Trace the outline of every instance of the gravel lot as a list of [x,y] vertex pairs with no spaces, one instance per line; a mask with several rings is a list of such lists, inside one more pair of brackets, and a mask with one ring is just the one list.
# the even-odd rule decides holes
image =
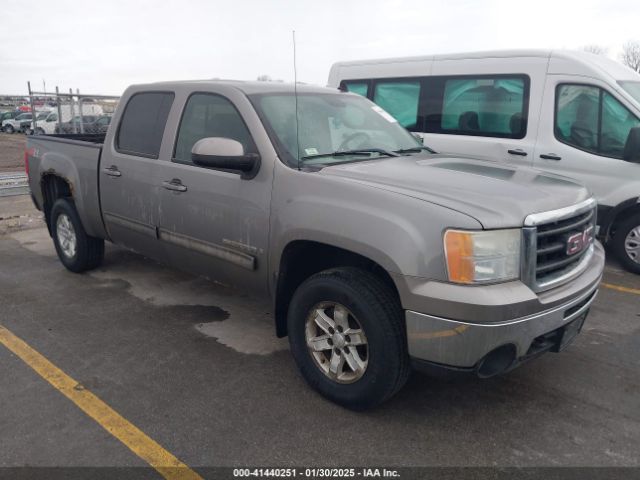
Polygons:
[[26,136],[22,134],[10,134],[0,133],[0,172],[5,172],[22,171],[24,168],[24,149],[26,141]]

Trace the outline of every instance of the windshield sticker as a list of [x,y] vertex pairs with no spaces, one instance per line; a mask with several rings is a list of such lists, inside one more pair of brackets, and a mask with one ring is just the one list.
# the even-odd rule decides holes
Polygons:
[[319,153],[317,149],[315,148],[305,148],[305,154],[309,156],[310,155],[316,155]]
[[372,110],[379,114],[389,122],[392,123],[397,123],[397,120],[387,112],[377,105],[372,107]]

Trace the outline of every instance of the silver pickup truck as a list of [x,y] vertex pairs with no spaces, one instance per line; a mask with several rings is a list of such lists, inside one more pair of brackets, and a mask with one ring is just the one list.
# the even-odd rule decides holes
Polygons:
[[404,385],[412,366],[431,371],[467,372],[487,377],[502,373],[546,351],[560,351],[579,333],[597,290],[605,262],[602,247],[595,239],[596,204],[585,188],[565,178],[480,160],[436,154],[421,144],[384,110],[356,94],[300,85],[295,95],[293,85],[258,82],[192,81],[132,86],[124,94],[106,135],[30,135],[25,154],[34,204],[43,211],[60,260],[73,273],[97,267],[103,258],[105,239],[166,263],[271,298],[274,307],[276,335],[289,337],[292,354],[307,382],[329,399],[356,410],[371,407],[389,398]]

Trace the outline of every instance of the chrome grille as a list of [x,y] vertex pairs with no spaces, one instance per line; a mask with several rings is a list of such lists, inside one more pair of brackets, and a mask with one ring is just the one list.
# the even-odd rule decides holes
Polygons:
[[[586,267],[594,251],[593,240],[595,236],[596,210],[596,202],[592,198],[577,205],[554,211],[530,215],[525,221],[524,236],[524,253],[523,280],[536,291],[543,291],[567,282],[581,273]],[[591,235],[583,235],[591,228]],[[572,244],[577,250],[572,253]]]

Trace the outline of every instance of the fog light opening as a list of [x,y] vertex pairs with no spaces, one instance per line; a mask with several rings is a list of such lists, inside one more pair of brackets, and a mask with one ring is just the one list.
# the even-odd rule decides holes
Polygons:
[[510,344],[496,348],[481,359],[477,366],[476,372],[478,377],[483,378],[488,378],[503,373],[510,368],[516,358],[516,349],[514,345]]

